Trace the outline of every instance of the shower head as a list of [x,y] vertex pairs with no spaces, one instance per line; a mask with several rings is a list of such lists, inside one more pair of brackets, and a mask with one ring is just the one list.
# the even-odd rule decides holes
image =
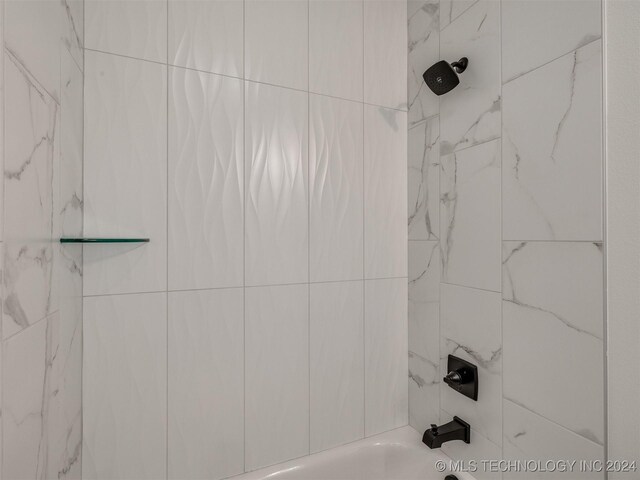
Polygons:
[[468,62],[468,58],[464,57],[458,61],[451,64],[444,60],[437,62],[424,72],[423,77],[426,84],[435,94],[440,96],[454,89],[460,82],[458,76],[467,68]]

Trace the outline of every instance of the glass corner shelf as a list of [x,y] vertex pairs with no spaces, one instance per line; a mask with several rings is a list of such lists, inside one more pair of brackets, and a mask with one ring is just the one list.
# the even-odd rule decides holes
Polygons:
[[64,238],[60,238],[60,243],[67,244],[65,243],[82,244],[100,244],[123,243],[147,243],[151,240],[148,238],[124,238],[102,237],[66,237]]

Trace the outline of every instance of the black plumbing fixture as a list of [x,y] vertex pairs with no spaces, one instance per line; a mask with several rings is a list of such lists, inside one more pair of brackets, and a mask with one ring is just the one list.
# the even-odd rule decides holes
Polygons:
[[430,429],[427,429],[424,433],[422,441],[431,449],[440,448],[443,443],[455,440],[461,440],[468,444],[470,441],[470,434],[471,430],[469,424],[458,417],[454,416],[451,422],[439,426],[432,424]]
[[442,380],[455,390],[475,401],[478,399],[478,372],[477,367],[469,362],[455,356],[449,354],[448,359],[448,373]]
[[456,87],[460,82],[458,75],[464,72],[468,65],[468,57],[462,57],[461,59],[450,64],[444,60],[437,62],[424,72],[423,78],[428,87],[438,96],[447,93]]
[[444,480],[458,480],[458,478],[454,475],[447,475]]

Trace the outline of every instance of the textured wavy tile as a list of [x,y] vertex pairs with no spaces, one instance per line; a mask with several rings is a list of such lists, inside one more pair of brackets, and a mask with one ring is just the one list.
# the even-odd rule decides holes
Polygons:
[[601,42],[597,41],[504,85],[503,153],[504,157],[503,202],[504,216],[503,237],[509,240],[588,240],[597,241],[602,239],[602,93],[602,63]]
[[425,240],[436,239],[440,237],[439,215],[439,193],[440,189],[439,180],[440,171],[439,140],[439,117],[432,117],[424,122],[415,125],[408,130],[408,222],[409,238],[413,240]]
[[175,292],[169,294],[169,368],[168,372],[169,438],[168,478],[198,478],[219,479],[242,473],[244,469],[244,330],[243,313],[244,297],[242,289],[221,289],[205,291]]
[[[546,419],[535,414],[506,399],[504,405],[504,460],[525,462],[529,461],[540,462],[555,461],[604,462],[604,450],[602,446],[592,442]],[[594,472],[580,471],[580,463],[574,466],[574,472],[568,472],[544,473],[545,478],[555,478],[567,480],[598,479],[603,479],[603,472]],[[520,473],[512,472],[509,477],[515,480],[523,479],[538,480],[541,476],[540,472],[524,472]]]
[[158,291],[166,288],[166,229],[167,155],[166,66],[88,51],[86,55],[85,114],[85,234],[92,236],[137,236],[150,237],[151,243],[132,246],[97,245],[85,250],[85,295]]
[[440,216],[443,271],[443,282],[496,291],[500,291],[501,225],[500,204],[500,181],[501,177],[500,164],[500,141],[496,140],[445,156],[441,157],[441,172],[440,176],[441,198]]
[[450,93],[440,97],[440,120],[441,152],[446,154],[500,137],[501,116],[500,27],[500,2],[492,0],[479,0],[440,34],[440,57],[452,62],[464,56],[470,59],[468,67],[460,78],[460,84]]
[[310,199],[310,281],[348,280],[362,278],[363,271],[363,105],[348,101],[312,95],[310,101]]
[[365,261],[365,278],[377,278],[407,275],[407,230],[406,223],[407,201],[407,134],[406,113],[384,108],[365,105],[364,112],[364,136],[365,140],[364,155],[365,221],[364,235]]
[[243,19],[244,9],[242,0],[169,0],[168,59],[170,64],[238,77],[243,77]]
[[441,384],[441,405],[448,411],[452,411],[472,425],[475,431],[497,445],[502,445],[502,362],[503,356],[501,310],[501,294],[497,293],[444,284],[441,286],[440,311],[441,335],[441,349],[440,372],[442,377],[447,374],[447,360],[449,353],[477,365],[481,392],[474,403],[445,384]]
[[440,357],[439,352],[439,293],[441,270],[441,255],[439,243],[435,241],[409,241],[408,247],[409,269],[408,288],[409,350],[432,362],[437,365]]
[[308,94],[281,88],[247,82],[246,93],[245,180],[246,209],[245,236],[246,285],[258,285],[306,282],[308,278]]
[[407,306],[407,280],[401,279],[369,280],[365,282],[365,435],[368,436],[405,425],[408,421],[408,409]]
[[55,331],[55,319],[51,317],[39,322],[29,329],[14,336],[3,344],[3,459],[2,472],[3,478],[19,479],[24,478],[54,478],[51,466],[52,429],[55,425],[56,418],[55,403],[52,397],[55,393],[55,373],[53,369],[53,360],[56,354]]
[[410,127],[439,113],[439,97],[432,93],[425,83],[422,76],[426,69],[439,60],[439,0],[408,0],[408,111],[409,109],[408,120]]
[[86,48],[159,62],[167,62],[167,2],[160,0],[86,0],[85,5],[85,44]]
[[439,363],[434,363],[421,357],[418,355],[409,351],[408,357],[409,373],[409,424],[419,432],[422,433],[434,423],[438,423],[440,407],[440,378]]
[[242,286],[243,280],[243,81],[177,68],[170,68],[169,131],[169,289],[185,289]]
[[[583,242],[505,242],[503,254],[504,369],[504,397],[553,421],[594,442],[602,444],[604,439],[603,426],[603,258],[602,245]],[[557,365],[562,365],[562,374],[550,374]],[[580,398],[580,408],[574,408],[574,398]],[[528,373],[525,379],[521,374],[524,368]]]
[[[601,36],[601,22],[602,4],[601,0],[545,0],[529,1],[507,0],[502,3],[502,61],[503,81],[506,82],[565,54],[585,45]],[[544,32],[539,28],[544,24]]]
[[313,92],[359,101],[363,100],[363,2],[355,0],[309,0],[309,89]]
[[310,410],[311,452],[317,452],[363,438],[364,434],[364,354],[363,349],[364,281],[336,282],[310,285]]
[[245,292],[245,365],[246,377],[245,430],[246,436],[245,469],[251,470],[309,454],[309,352],[308,348],[309,322],[309,285],[288,286],[247,288]]
[[307,0],[245,0],[245,78],[251,80],[303,90],[308,90],[308,23],[309,9]]
[[157,479],[166,477],[166,456],[167,328],[166,293],[87,297],[84,302],[83,428],[83,479]]
[[53,175],[59,160],[58,150],[60,114],[58,105],[12,54],[5,54],[5,114],[12,120],[5,125],[4,192],[5,210],[5,267],[3,301],[3,338],[7,337],[42,319],[58,308],[52,293],[53,257],[52,239],[54,226],[52,221],[54,196]]
[[365,0],[364,5],[364,101],[368,103],[398,109],[406,110],[407,104],[407,80],[406,76],[407,68],[407,3],[399,0]]

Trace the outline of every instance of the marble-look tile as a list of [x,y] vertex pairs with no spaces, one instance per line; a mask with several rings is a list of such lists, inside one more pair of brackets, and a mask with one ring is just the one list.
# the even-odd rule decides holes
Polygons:
[[12,120],[5,123],[4,168],[4,197],[5,207],[4,222],[4,236],[5,240],[3,294],[3,339],[12,335],[42,319],[57,309],[56,299],[53,293],[53,220],[54,196],[53,173],[59,162],[60,113],[58,104],[49,95],[15,56],[7,53],[5,57],[5,116]]
[[439,113],[439,98],[426,85],[422,76],[427,69],[439,60],[439,8],[440,2],[436,0],[408,0],[408,75],[408,122],[410,127],[422,121]]
[[54,404],[52,398],[55,375],[53,371],[53,360],[55,355],[54,318],[48,317],[3,343],[2,376],[3,456],[2,477],[9,479],[44,478],[55,478],[51,469],[50,441],[56,415],[52,408]]
[[407,29],[407,2],[400,0],[365,0],[364,5],[364,101],[370,104],[378,105],[390,108],[406,110],[407,106]]
[[[555,242],[536,242],[528,243],[506,242],[504,246],[503,274],[504,396],[594,442],[602,444],[604,439],[603,426],[603,258],[602,245],[589,243]],[[575,398],[580,398],[580,408],[575,408]]]
[[361,279],[363,274],[363,131],[363,106],[359,103],[311,94],[310,102],[309,177],[310,185],[310,278],[312,282]]
[[408,421],[408,393],[407,294],[407,280],[402,277],[397,279],[369,280],[365,283],[365,435],[369,436],[405,425]]
[[167,1],[157,0],[86,0],[85,5],[85,48],[153,61],[162,62],[167,62]]
[[364,437],[364,353],[363,349],[364,295],[364,281],[311,284],[310,289],[310,448],[312,453],[330,448],[359,439]]
[[441,227],[441,246],[443,254],[443,282],[496,291],[500,291],[501,273],[501,219],[500,210],[501,200],[500,141],[496,140],[441,157],[440,189],[441,199],[440,215]]
[[243,319],[244,299],[243,288],[199,291],[173,292],[169,294],[168,320],[169,324],[168,367],[168,479],[196,478],[219,479],[242,473],[244,469],[244,324]]
[[411,127],[408,132],[408,234],[410,240],[423,240],[436,239],[440,237],[439,219],[439,189],[440,162],[439,149],[439,117],[435,116]]
[[407,117],[405,112],[379,107],[364,105],[364,202],[365,206],[364,221],[364,244],[365,278],[401,277],[407,275],[407,228],[406,223],[407,201]]
[[477,365],[479,378],[479,392],[477,402],[465,397],[445,384],[441,384],[441,403],[448,411],[453,412],[472,425],[473,429],[496,445],[502,445],[502,338],[501,297],[499,293],[443,284],[441,288],[441,347],[440,372],[442,377],[447,374],[448,354],[454,355]]
[[245,290],[245,438],[245,470],[252,470],[309,454],[309,285],[291,285],[287,286],[249,288]]
[[136,478],[153,480],[166,477],[167,349],[167,299],[165,293],[87,297],[84,300],[83,419],[83,478],[111,480]]
[[63,25],[63,15],[66,15],[65,2],[45,0],[17,1],[4,1],[4,48],[17,62],[21,64],[23,69],[39,82],[42,90],[46,92],[58,102],[60,98],[60,53],[64,29]]
[[169,83],[169,145],[168,264],[169,290],[178,290],[242,286],[244,273],[243,262],[243,84],[241,80],[171,67]]
[[602,82],[602,65],[601,42],[597,41],[550,63],[505,85],[503,91],[504,100],[503,142],[504,170],[503,182],[504,200],[503,204],[504,216],[503,235],[505,240],[588,240],[597,241],[602,239]]
[[441,0],[440,11],[440,28],[443,29],[474,4],[478,0]]
[[601,36],[601,18],[602,4],[601,0],[527,0],[503,0],[502,5],[502,63],[503,81],[507,82],[550,61],[581,47]]
[[[477,470],[473,472],[473,478],[480,480],[500,480],[504,477],[497,467],[483,466],[483,462],[498,461],[502,459],[502,451],[501,447],[492,442],[475,430],[471,423],[471,443],[467,444],[461,441],[453,441],[443,444],[441,448],[443,452],[451,458],[457,461],[462,461],[468,467],[473,461],[477,466]],[[451,413],[441,408],[440,424],[450,422],[457,413]],[[468,420],[462,416],[460,416],[464,421]],[[509,480],[508,476],[505,480]]]
[[[62,40],[64,45],[75,61],[80,69],[83,69],[84,57],[84,0],[62,0],[61,2],[63,19],[62,24],[63,31],[62,34]],[[63,83],[60,88],[64,88]]]
[[303,90],[308,90],[308,54],[308,26],[309,6],[307,0],[245,0],[245,79]]
[[359,101],[363,101],[363,0],[310,0],[309,5],[309,91]]
[[464,56],[470,58],[469,65],[460,79],[460,84],[451,92],[440,97],[441,152],[445,154],[499,137],[501,122],[500,104],[501,86],[500,57],[500,2],[492,0],[479,0],[445,29],[440,33],[440,57],[452,63]]
[[437,365],[440,357],[439,352],[439,296],[441,265],[440,247],[437,241],[409,241],[408,248],[409,267],[408,288],[409,350],[432,362]]
[[168,64],[237,77],[243,77],[243,22],[244,8],[242,0],[168,0]]
[[260,285],[308,282],[308,94],[288,89],[247,82],[246,88],[245,183],[245,272],[247,285]]
[[166,209],[157,207],[166,205],[167,185],[167,103],[166,66],[87,50],[85,60],[85,163],[84,168],[85,198],[84,221],[86,236],[133,236],[150,237],[150,243],[135,246],[97,245],[85,250],[84,262],[85,282],[85,295],[157,291],[166,289],[167,240]]
[[578,462],[574,467],[574,471],[564,472],[511,472],[509,478],[538,480],[542,477],[551,480],[560,479],[567,480],[598,479],[603,480],[604,472],[594,472],[580,471],[580,462],[604,462],[604,447],[592,442],[508,400],[504,400],[504,459],[510,461],[538,461],[542,462],[553,461],[574,461]]
[[424,358],[410,351],[408,357],[409,374],[409,425],[422,434],[430,425],[439,423],[440,399],[440,373],[438,364]]

